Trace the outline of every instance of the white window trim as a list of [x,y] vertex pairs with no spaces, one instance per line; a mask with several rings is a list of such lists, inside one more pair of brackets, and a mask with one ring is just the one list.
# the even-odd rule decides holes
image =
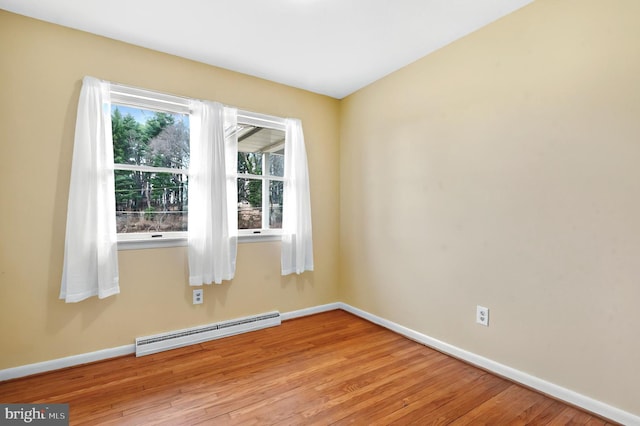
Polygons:
[[240,243],[263,242],[274,241],[282,241],[282,231],[278,229],[279,230],[261,230],[257,233],[245,232],[239,232],[242,230],[239,230],[238,241]]
[[[242,110],[237,110],[237,120],[238,124],[247,124],[253,126],[267,128],[286,132],[286,120],[283,118]],[[248,230],[239,228],[238,232],[239,242],[281,241],[282,233],[282,229],[266,229],[264,228],[259,230],[255,229]],[[264,181],[285,181],[284,177],[280,177],[268,175],[261,175],[245,174],[236,174],[236,178],[245,177],[251,179],[256,179]],[[265,195],[263,191],[263,198],[267,198]],[[266,190],[265,184],[262,191]],[[266,222],[263,216],[263,223]]]
[[190,108],[189,106],[190,100],[186,98],[134,87],[111,83],[111,102],[128,106],[139,107],[143,107],[151,110],[163,112],[170,112],[182,114],[190,114]]
[[261,127],[269,128],[277,130],[286,131],[286,120],[283,118],[268,115],[264,114],[256,113],[244,110],[237,110],[237,119],[238,123],[247,124],[254,126]]
[[159,248],[187,246],[187,232],[181,231],[180,232],[136,233],[129,233],[131,234],[121,233],[117,234],[118,240],[118,250],[133,250]]
[[[111,103],[148,109],[153,111],[168,112],[183,114],[190,114],[189,104],[191,99],[187,98],[115,83],[111,83]],[[178,232],[134,233],[129,234],[123,233],[117,233],[118,245],[118,250],[138,250],[187,246],[187,232],[182,231]],[[238,109],[236,114],[238,123],[279,130],[286,132],[286,122],[284,118]],[[282,241],[282,229],[262,229],[260,230],[238,230],[238,243]],[[116,169],[128,169],[128,165],[115,165]],[[273,176],[270,180],[285,180]],[[176,173],[176,170],[172,169],[167,172]],[[154,171],[164,171],[154,167]],[[134,169],[139,170],[138,165]],[[188,169],[184,173],[188,175]]]
[[[175,247],[186,247],[188,243],[187,232],[172,232],[170,233],[165,233],[160,237],[153,237],[154,234],[118,234],[118,250],[140,250]],[[272,230],[263,230],[258,233],[245,233],[238,235],[238,243],[277,242],[282,241],[282,236],[281,232],[268,232]]]

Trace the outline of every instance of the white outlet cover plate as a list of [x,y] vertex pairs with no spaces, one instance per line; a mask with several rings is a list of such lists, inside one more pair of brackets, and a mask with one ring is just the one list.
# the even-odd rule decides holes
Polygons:
[[197,290],[193,290],[193,304],[202,304],[203,302],[203,290],[201,289],[195,289]]
[[487,326],[489,325],[489,309],[485,307],[479,305],[477,306],[476,317],[476,321],[477,323],[482,325]]

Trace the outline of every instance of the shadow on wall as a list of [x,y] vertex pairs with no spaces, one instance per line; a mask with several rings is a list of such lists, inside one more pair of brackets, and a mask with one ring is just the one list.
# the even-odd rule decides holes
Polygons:
[[284,276],[280,275],[281,288],[285,288],[295,286],[299,293],[303,293],[306,286],[315,287],[314,276],[313,272],[308,271],[301,274],[291,274]]

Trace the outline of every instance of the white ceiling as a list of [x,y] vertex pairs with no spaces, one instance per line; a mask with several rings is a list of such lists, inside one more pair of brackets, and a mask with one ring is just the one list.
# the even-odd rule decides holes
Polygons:
[[182,0],[0,0],[0,8],[16,13],[247,74],[340,99],[394,71],[444,46],[533,1],[529,0]]

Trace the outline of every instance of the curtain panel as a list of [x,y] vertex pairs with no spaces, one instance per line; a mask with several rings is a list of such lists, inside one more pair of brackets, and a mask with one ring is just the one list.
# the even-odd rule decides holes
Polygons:
[[196,286],[214,283],[219,284],[224,280],[231,280],[235,273],[237,246],[237,192],[235,188],[237,141],[230,137],[225,138],[225,127],[236,127],[237,113],[234,108],[225,108],[222,104],[211,102],[192,101],[191,106],[190,157],[188,198],[189,202],[188,250],[189,266],[189,285]]
[[110,104],[110,84],[91,77],[84,77],[78,105],[68,205],[63,269],[60,298],[68,302],[78,302],[92,296],[103,298],[119,293],[119,288],[113,162],[113,149]]
[[283,205],[283,216],[281,254],[281,272],[283,276],[293,273],[300,274],[305,271],[313,271],[314,266],[313,261],[312,226],[308,168],[304,137],[301,122],[297,119],[286,119],[285,146],[285,175]]

